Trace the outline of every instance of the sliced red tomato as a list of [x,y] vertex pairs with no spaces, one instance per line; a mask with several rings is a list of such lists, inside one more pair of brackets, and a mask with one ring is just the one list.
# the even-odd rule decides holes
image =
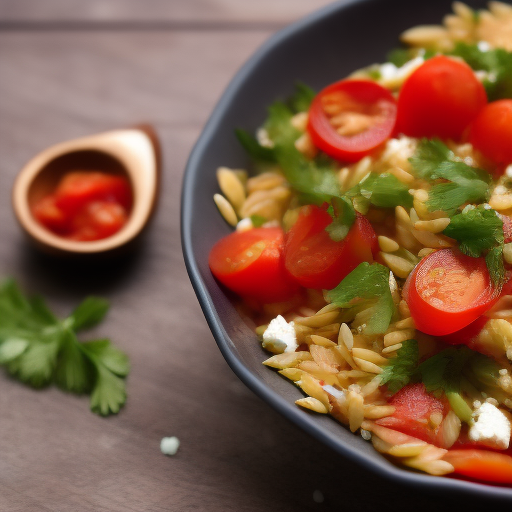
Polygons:
[[481,316],[462,329],[441,337],[442,342],[453,345],[458,345],[462,344],[474,349],[475,340],[489,319],[485,316]]
[[451,449],[445,455],[443,459],[454,466],[455,473],[474,479],[497,483],[508,484],[512,484],[512,456],[492,451],[480,449]]
[[440,425],[441,421],[436,422],[432,422],[431,415],[442,415],[441,420],[445,417],[449,410],[449,406],[446,400],[442,401],[429,394],[422,383],[408,385],[404,387],[399,391],[389,400],[389,404],[395,406],[395,412],[390,416],[377,420],[376,424],[392,429],[433,444],[438,444],[438,437],[440,430]]
[[503,164],[507,165],[512,163],[512,99],[504,99],[490,103],[484,107],[482,109],[471,124],[469,139],[473,146],[478,150],[486,157],[496,164]]
[[512,220],[509,216],[501,214],[498,214],[503,223],[504,240],[504,244],[512,242]]
[[396,116],[396,101],[389,91],[376,83],[369,80],[357,80],[347,79],[332,84],[324,89],[314,98],[309,111],[309,119],[308,130],[314,144],[324,152],[336,159],[351,162],[357,161],[375,150],[391,137],[395,126]]
[[479,82],[471,68],[464,62],[445,56],[437,56],[428,60],[412,73],[404,83],[399,93],[397,117],[397,131],[413,137],[438,137],[459,140],[464,131],[486,104],[488,100],[483,85]]
[[372,262],[374,256],[378,251],[377,238],[371,225],[366,218],[358,214],[354,223],[344,240],[337,242],[332,240],[325,229],[333,220],[325,208],[310,205],[302,208],[297,221],[288,233],[286,238],[285,253],[285,267],[294,280],[304,287],[316,289],[331,289],[337,286],[345,276],[357,267],[362,262]]
[[105,201],[117,203],[128,211],[131,209],[132,201],[132,193],[130,185],[127,179],[121,176],[100,172],[75,171],[66,174],[62,179],[56,189],[55,194],[55,205],[68,215],[73,215],[89,203],[96,201]]
[[88,204],[78,212],[72,220],[70,239],[82,241],[89,241],[102,239],[111,236],[121,229],[127,220],[127,212],[125,208],[119,204],[114,202],[96,201]]
[[427,334],[438,336],[443,336],[460,330],[470,324],[491,307],[499,299],[500,289],[495,288],[491,282],[484,258],[474,258],[464,255],[455,249],[443,249],[432,253],[421,260],[408,277],[403,291],[403,295],[408,305],[417,329]]
[[288,275],[285,269],[283,252],[284,246],[284,231],[280,228],[257,228],[242,232],[235,232],[223,238],[214,245],[209,257],[209,266],[214,276],[228,288],[243,297],[252,298],[263,303],[268,303],[284,301],[289,299],[298,291],[299,287]]
[[55,233],[63,236],[67,234],[70,228],[68,216],[59,208],[55,205],[55,195],[51,194],[37,201],[32,207],[32,213],[36,220]]

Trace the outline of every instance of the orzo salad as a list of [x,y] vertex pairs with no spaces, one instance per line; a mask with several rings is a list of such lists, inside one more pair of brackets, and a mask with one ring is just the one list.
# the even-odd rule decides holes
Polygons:
[[208,259],[212,273],[225,286],[240,297],[240,313],[252,319],[264,350],[273,354],[263,362],[299,387],[306,395],[295,404],[320,414],[330,414],[395,462],[423,472],[512,485],[512,5],[491,1],[488,10],[476,12],[458,1],[441,26],[419,26],[402,33],[403,48],[391,52],[386,63],[364,68],[316,93],[301,83],[292,97],[269,106],[267,119],[255,135],[237,129],[237,137],[253,161],[250,176],[245,170],[218,168],[219,193],[214,198],[219,210],[235,231],[215,244]]

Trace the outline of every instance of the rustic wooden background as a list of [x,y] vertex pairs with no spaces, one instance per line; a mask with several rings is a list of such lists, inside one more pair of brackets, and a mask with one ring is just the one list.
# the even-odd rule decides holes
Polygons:
[[[109,335],[132,359],[132,372],[128,381],[129,402],[119,416],[103,419],[89,412],[87,398],[71,396],[52,388],[36,392],[0,374],[0,512],[60,512],[191,511],[226,512],[347,510],[378,511],[440,510],[454,505],[445,498],[422,494],[393,484],[345,460],[280,417],[241,384],[225,363],[204,320],[184,267],[179,235],[179,206],[181,182],[187,157],[217,99],[237,69],[264,40],[283,26],[328,3],[321,0],[0,0],[0,275],[14,275],[27,290],[44,294],[59,313],[65,316],[82,297],[93,292],[111,299],[112,309],[106,321],[94,334]],[[58,141],[141,122],[153,123],[162,141],[164,164],[160,206],[142,248],[129,258],[97,266],[60,262],[40,255],[27,244],[14,220],[9,194],[17,171],[33,154]],[[175,435],[182,443],[175,457],[162,456],[159,446],[162,437]]]

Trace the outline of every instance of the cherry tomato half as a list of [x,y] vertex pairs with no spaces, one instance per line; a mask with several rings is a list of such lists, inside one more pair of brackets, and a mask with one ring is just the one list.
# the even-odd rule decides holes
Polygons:
[[114,235],[126,223],[128,215],[126,209],[117,202],[95,201],[89,203],[78,212],[71,221],[71,233],[68,237],[73,240],[86,241],[99,240]]
[[209,265],[213,275],[228,288],[243,297],[252,298],[263,303],[286,301],[300,288],[287,274],[284,267],[283,249],[284,245],[284,232],[279,228],[256,228],[243,232],[235,232],[228,235],[216,243],[210,252]]
[[417,329],[427,334],[441,336],[455,332],[470,324],[493,305],[498,300],[500,291],[491,284],[490,278],[484,258],[474,258],[464,255],[455,249],[442,249],[430,254],[421,260],[408,277],[403,292],[404,297],[408,305]]
[[466,63],[444,56],[438,56],[428,60],[417,69],[408,77],[399,93],[397,119],[397,131],[413,137],[438,137],[459,140],[466,128],[488,102],[484,86],[479,82],[471,68]]
[[332,240],[325,229],[333,220],[325,208],[310,205],[302,208],[297,221],[288,233],[286,238],[285,253],[285,267],[295,281],[307,288],[320,289],[331,289],[338,285],[344,277],[364,261],[372,262],[374,256],[378,251],[377,238],[371,225],[366,218],[358,214],[354,223],[344,240],[337,242]]
[[309,111],[309,119],[308,130],[314,145],[335,159],[351,162],[357,161],[372,152],[384,143],[392,134],[395,126],[396,116],[396,101],[389,91],[376,83],[368,80],[353,80],[349,79],[337,82],[324,89],[314,98]]
[[475,148],[480,151],[483,155],[496,164],[502,164],[507,165],[512,163],[512,99],[504,99],[490,103],[483,108],[471,124],[469,139]]

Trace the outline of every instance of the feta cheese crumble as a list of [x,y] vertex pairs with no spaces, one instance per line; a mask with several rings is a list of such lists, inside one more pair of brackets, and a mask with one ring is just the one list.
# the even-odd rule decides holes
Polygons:
[[492,448],[503,449],[507,449],[509,445],[511,436],[511,426],[510,422],[503,412],[499,410],[496,406],[488,402],[485,402],[476,408],[472,415],[475,422],[469,429],[469,439],[473,441],[481,443]]
[[298,346],[293,321],[289,323],[280,315],[279,315],[271,321],[263,334],[263,339],[262,346],[267,350],[274,353],[294,352]]
[[179,439],[174,436],[172,437],[166,437],[162,438],[160,445],[161,452],[166,455],[170,455],[171,456],[176,454],[178,450],[180,443]]

